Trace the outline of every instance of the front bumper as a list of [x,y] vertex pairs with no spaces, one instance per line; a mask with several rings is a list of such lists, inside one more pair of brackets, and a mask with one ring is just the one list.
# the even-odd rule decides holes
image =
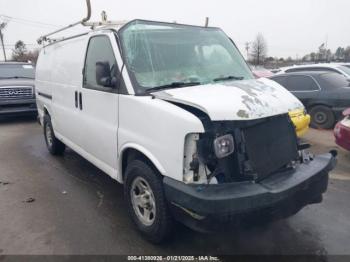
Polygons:
[[166,197],[176,218],[194,229],[202,231],[210,230],[218,225],[240,217],[262,211],[273,211],[287,209],[293,214],[305,205],[321,201],[323,193],[327,190],[328,178],[328,172],[333,169],[336,163],[336,154],[330,153],[318,156],[308,163],[299,165],[295,170],[280,173],[272,175],[257,183],[251,182],[242,182],[213,185],[187,185],[181,182],[168,178],[164,178],[164,188]]
[[0,101],[0,115],[18,115],[33,114],[33,115],[37,113],[36,101],[33,97],[33,99],[29,99],[9,100]]

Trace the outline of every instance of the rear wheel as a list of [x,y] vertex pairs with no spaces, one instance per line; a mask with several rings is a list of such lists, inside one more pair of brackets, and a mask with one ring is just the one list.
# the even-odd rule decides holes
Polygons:
[[311,126],[315,128],[328,129],[332,128],[334,126],[335,122],[335,118],[334,114],[330,108],[329,107],[320,105],[321,106],[316,106],[311,108],[310,112],[311,118]]
[[51,119],[49,115],[45,115],[44,118],[44,134],[47,147],[49,151],[52,155],[61,155],[64,153],[65,149],[65,144],[58,140],[55,136],[51,121]]
[[126,176],[124,188],[124,193],[127,203],[129,212],[135,225],[145,238],[154,243],[159,243],[166,239],[170,234],[172,226],[172,220],[164,194],[162,181],[157,171],[141,160],[134,160],[128,164],[125,176]]

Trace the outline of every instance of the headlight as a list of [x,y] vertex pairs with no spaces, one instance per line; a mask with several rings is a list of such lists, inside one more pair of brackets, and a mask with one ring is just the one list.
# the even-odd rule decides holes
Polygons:
[[233,153],[234,151],[234,140],[232,135],[228,134],[217,138],[214,140],[214,151],[216,155],[217,158],[223,158]]

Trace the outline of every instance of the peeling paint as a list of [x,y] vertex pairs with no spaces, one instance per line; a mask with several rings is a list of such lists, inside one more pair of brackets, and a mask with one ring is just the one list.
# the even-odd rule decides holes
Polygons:
[[294,96],[284,88],[275,82],[268,79],[260,79],[259,81],[253,80],[232,81],[217,83],[180,88],[171,89],[164,91],[154,92],[153,95],[160,99],[185,104],[199,109],[206,113],[213,120],[240,120],[257,119],[281,114],[285,114],[292,110],[304,108],[301,102]]
[[249,118],[249,114],[244,110],[240,110],[237,112],[237,116],[241,117],[242,118]]

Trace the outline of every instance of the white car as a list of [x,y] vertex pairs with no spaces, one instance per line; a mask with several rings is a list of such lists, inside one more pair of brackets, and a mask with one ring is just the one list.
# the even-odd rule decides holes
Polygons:
[[52,41],[41,50],[37,65],[36,78],[37,106],[48,150],[55,155],[63,154],[66,146],[72,149],[119,182],[124,184],[125,198],[132,220],[143,235],[153,242],[160,242],[171,233],[173,219],[179,220],[188,226],[198,230],[213,230],[234,219],[249,216],[278,214],[284,216],[290,216],[308,204],[320,202],[327,188],[328,172],[335,166],[335,153],[328,153],[310,158],[302,153],[306,146],[298,144],[295,129],[288,115],[289,110],[305,109],[300,101],[276,82],[264,78],[256,80],[236,47],[221,29],[139,20],[133,20],[120,28],[115,26],[99,27],[87,33],[59,41]]
[[329,71],[338,73],[343,75],[348,79],[350,79],[350,65],[345,63],[327,63],[323,64],[319,64],[301,65],[296,65],[294,66],[281,68],[281,70],[276,74],[282,74],[294,72],[311,71]]

